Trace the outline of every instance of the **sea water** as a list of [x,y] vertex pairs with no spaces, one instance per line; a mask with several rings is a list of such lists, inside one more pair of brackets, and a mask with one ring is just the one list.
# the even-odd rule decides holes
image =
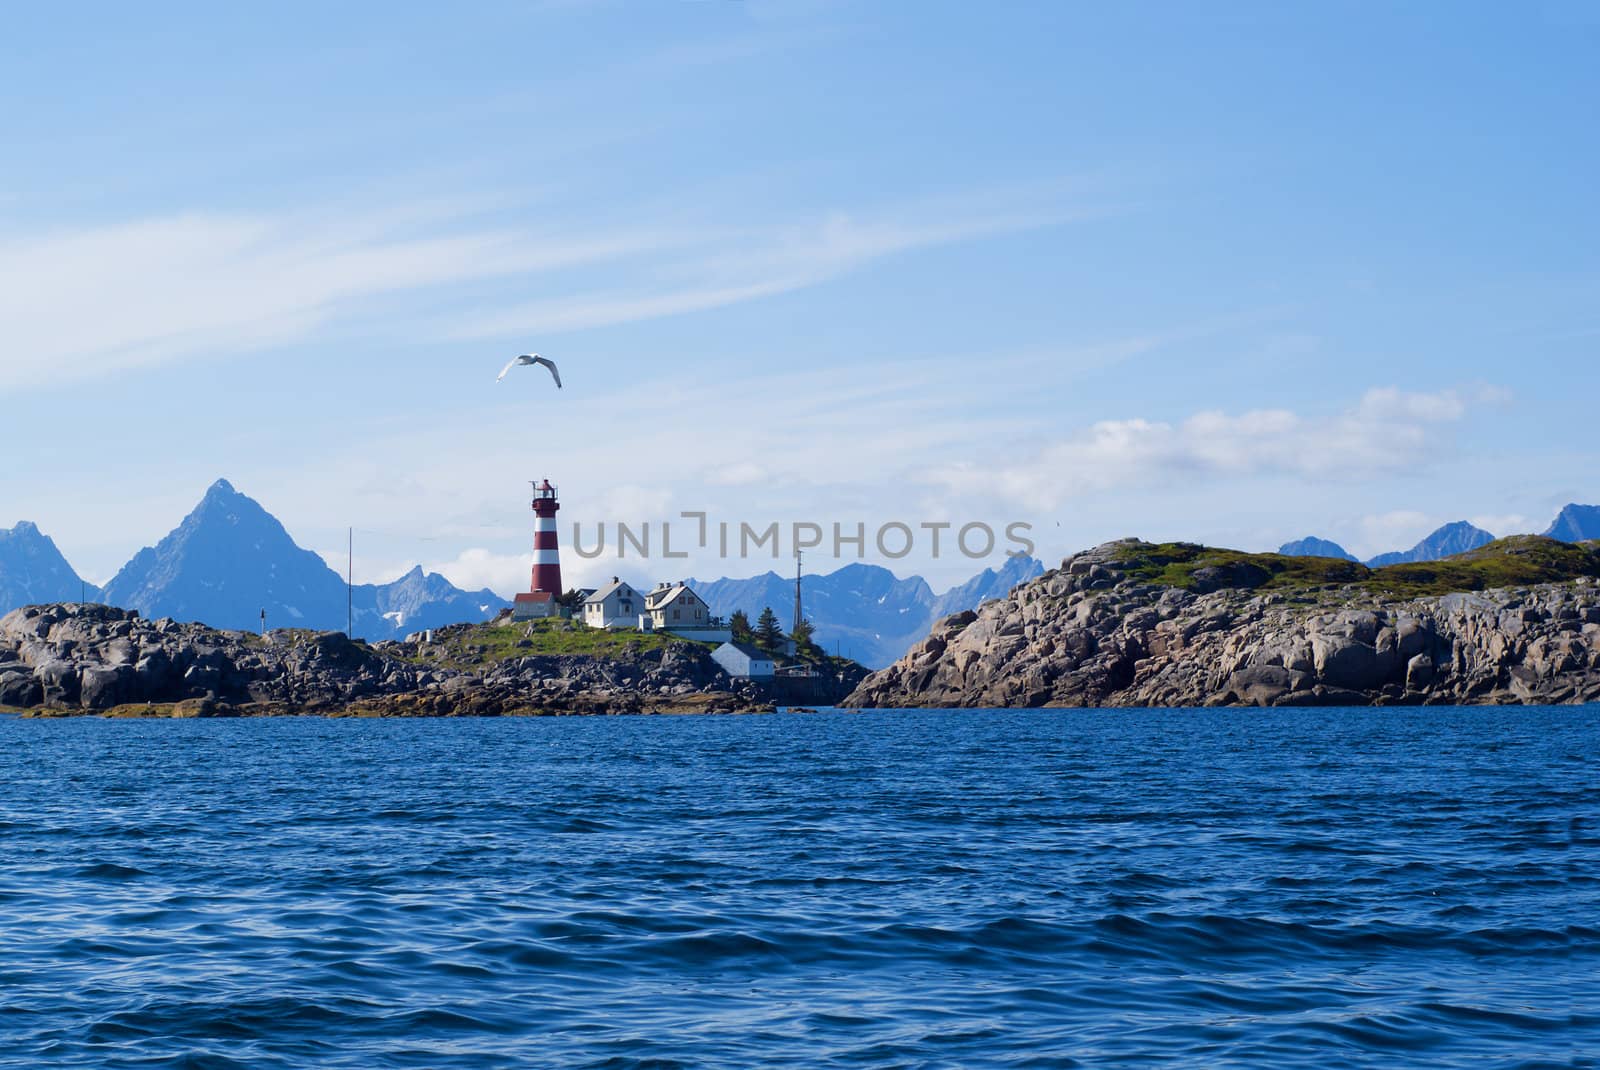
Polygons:
[[598,1067],[917,1066],[1573,1067],[1600,1063],[1600,709],[896,712],[719,717],[462,720],[315,719],[161,721],[0,719],[0,1064],[9,1067]]

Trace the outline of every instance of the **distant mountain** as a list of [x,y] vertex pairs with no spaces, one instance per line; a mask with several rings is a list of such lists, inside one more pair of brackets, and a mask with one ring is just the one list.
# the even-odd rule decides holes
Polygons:
[[1407,551],[1381,554],[1365,563],[1370,567],[1380,567],[1388,565],[1436,560],[1475,549],[1494,541],[1494,535],[1463,520],[1441,526]]
[[1544,534],[1548,537],[1568,542],[1577,542],[1595,539],[1600,539],[1600,506],[1590,505],[1582,505],[1573,503],[1564,507]]
[[999,570],[986,569],[965,583],[953,588],[936,598],[932,607],[930,623],[950,614],[974,608],[986,601],[1007,596],[1014,587],[1042,575],[1044,571],[1043,563],[1031,557],[1010,557]]
[[8,530],[0,528],[0,616],[24,605],[48,602],[69,601],[75,602],[82,598],[97,599],[100,593],[98,588],[83,581],[61,554],[51,538],[40,531],[33,523],[25,521]]
[[1354,561],[1359,560],[1338,544],[1332,541],[1312,536],[1282,544],[1277,553],[1288,556],[1325,557]]
[[[856,562],[826,575],[806,575],[801,582],[805,616],[816,628],[815,641],[830,652],[838,649],[869,667],[887,664],[926,633],[934,593],[919,575],[902,580],[886,568]],[[706,600],[713,614],[725,617],[742,608],[753,621],[763,608],[771,605],[787,632],[791,624],[795,580],[770,572],[746,579],[689,580],[696,593]]]
[[[924,637],[934,620],[951,612],[975,607],[979,602],[1009,593],[1012,586],[1043,573],[1043,564],[1031,558],[1012,558],[999,570],[989,569],[939,597],[922,578],[915,575],[902,579],[884,567],[854,562],[826,575],[805,575],[801,582],[805,616],[816,627],[816,642],[830,652],[837,650],[872,668],[887,665]],[[716,615],[727,616],[741,609],[753,620],[765,606],[773,607],[786,631],[792,622],[794,579],[770,572],[746,579],[687,580]]]
[[347,598],[354,604],[354,635],[370,639],[389,638],[444,624],[489,619],[508,603],[489,592],[463,593],[438,575],[415,570],[389,585],[361,585],[347,593],[345,581],[315,553],[297,546],[276,517],[222,479],[213,484],[197,507],[155,547],[140,550],[106,586],[103,596],[108,603],[140,611],[147,618],[169,617],[229,629],[258,629],[261,610],[266,610],[268,627],[294,627],[343,631],[347,622]]
[[413,632],[464,622],[473,622],[491,619],[509,603],[486,588],[473,592],[463,592],[438,573],[426,573],[418,566],[402,577],[386,585],[359,585],[354,588],[357,634],[373,638],[382,630],[372,618],[384,620],[397,638]]

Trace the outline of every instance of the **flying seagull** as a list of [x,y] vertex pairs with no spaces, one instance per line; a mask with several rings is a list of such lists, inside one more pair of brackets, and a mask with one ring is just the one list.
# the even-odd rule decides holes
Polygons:
[[497,377],[497,382],[502,381],[512,368],[520,365],[525,366],[537,364],[542,365],[549,370],[559,389],[562,385],[557,365],[551,359],[535,354],[524,354],[518,356],[508,363]]

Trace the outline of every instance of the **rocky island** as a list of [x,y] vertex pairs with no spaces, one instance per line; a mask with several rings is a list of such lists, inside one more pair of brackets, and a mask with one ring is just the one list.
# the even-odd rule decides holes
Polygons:
[[1515,536],[1442,560],[1372,568],[1344,559],[1245,553],[1181,543],[1156,545],[1129,538],[1068,557],[1058,568],[973,611],[948,616],[898,662],[870,676],[843,703],[855,707],[1226,706],[1567,703],[1600,701],[1600,541],[1569,544],[1538,536]]
[[444,716],[762,711],[784,701],[833,701],[856,685],[867,671],[852,662],[820,657],[809,677],[763,681],[728,677],[703,644],[663,635],[602,631],[564,620],[512,623],[506,615],[490,623],[454,625],[398,640],[365,643],[334,632],[280,630],[266,634],[223,630],[165,619],[145,620],[136,612],[102,605],[51,604],[25,607],[0,618],[0,708],[40,715],[201,716],[312,714]]

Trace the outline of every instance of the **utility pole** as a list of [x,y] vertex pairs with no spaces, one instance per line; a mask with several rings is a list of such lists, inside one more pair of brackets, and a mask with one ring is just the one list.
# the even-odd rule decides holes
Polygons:
[[353,527],[349,527],[347,535],[347,638],[353,638]]
[[801,622],[803,618],[802,611],[801,579],[802,573],[802,552],[797,548],[795,553],[796,561],[795,593],[792,637],[798,635]]

